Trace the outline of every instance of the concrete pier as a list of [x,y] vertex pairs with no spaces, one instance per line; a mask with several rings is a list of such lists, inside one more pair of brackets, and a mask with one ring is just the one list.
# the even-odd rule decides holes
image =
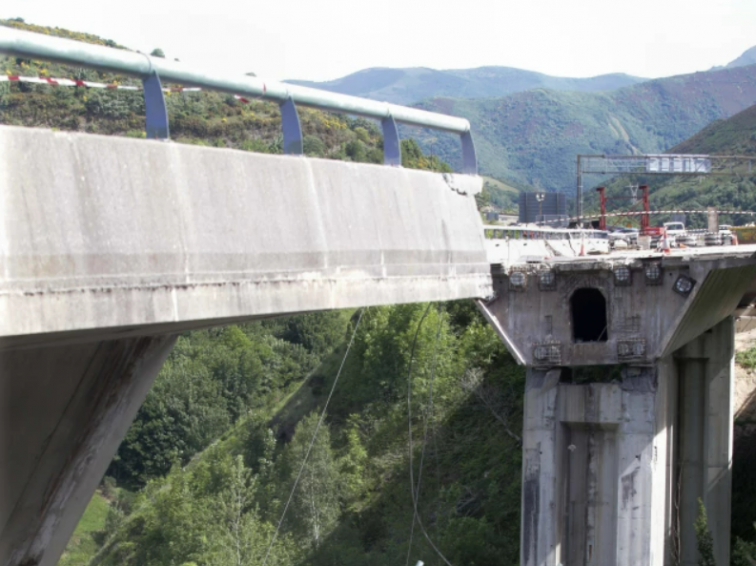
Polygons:
[[707,510],[717,564],[729,565],[734,327],[733,315],[756,275],[752,250],[742,249],[690,258],[670,257],[532,264],[505,273],[494,270],[495,298],[478,304],[517,360],[528,367],[524,408],[521,561],[522,566],[602,566],[608,565],[693,566],[699,562],[694,526],[700,497]]

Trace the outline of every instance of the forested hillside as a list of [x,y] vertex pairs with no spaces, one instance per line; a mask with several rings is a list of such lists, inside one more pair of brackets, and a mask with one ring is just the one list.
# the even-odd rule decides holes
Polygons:
[[[576,92],[605,92],[640,83],[649,80],[618,72],[586,78],[576,78],[552,76],[533,71],[503,66],[487,66],[467,69],[435,69],[422,67],[408,68],[367,68],[333,80],[319,82],[315,81],[289,80],[289,82],[341,93],[408,105],[414,104],[428,98],[442,97],[463,98],[483,98],[500,97],[529,90],[541,89]],[[752,47],[727,65],[719,66],[712,70],[756,64],[756,47]]]
[[[43,127],[100,134],[144,137],[144,100],[141,92],[119,90],[78,88],[37,84],[0,82],[0,123],[15,125]],[[170,120],[171,138],[174,142],[226,147],[258,152],[283,153],[280,112],[276,104],[257,100],[246,103],[226,94],[205,91],[188,93],[167,93],[166,100]],[[375,122],[301,108],[299,112],[304,135],[304,150],[307,155],[360,162],[383,163],[382,137]],[[15,58],[0,58],[0,71],[9,75],[36,76],[78,79],[117,84],[140,84],[138,80],[92,70]],[[116,42],[87,34],[26,24],[22,21],[0,20],[0,24],[40,33],[50,34],[108,46],[117,46]],[[403,140],[404,166],[441,170],[449,170],[448,166],[436,157],[423,155],[414,140]]]
[[[533,186],[540,189],[571,192],[575,188],[576,154],[614,153],[623,154],[663,152],[696,133],[714,120],[726,118],[756,103],[756,65],[751,65],[650,81],[605,93],[588,93],[533,90],[504,97],[475,100],[456,98],[432,98],[420,104],[423,108],[466,117],[471,121],[482,172],[502,180]],[[453,139],[432,134],[424,137],[424,147],[429,148],[433,139],[433,151],[454,164],[458,150]]]
[[[739,167],[734,167],[732,175],[686,177],[680,176],[644,176],[620,177],[607,183],[608,195],[628,194],[626,187],[630,184],[649,184],[651,208],[658,210],[682,209],[691,210],[705,210],[709,205],[724,210],[737,210],[756,211],[756,169],[749,170],[745,163]],[[670,153],[753,156],[756,164],[756,104],[726,120],[716,121],[685,141],[670,149]],[[721,222],[741,225],[755,221],[756,217],[744,215],[727,215],[720,218]],[[594,192],[590,188],[586,192],[587,210],[596,211],[598,206]],[[688,215],[688,224],[692,226],[705,227],[705,215]],[[654,216],[652,224],[668,220],[667,216]]]
[[[470,302],[427,308],[422,304],[366,310],[337,388],[268,564],[396,564],[407,557],[413,512],[409,488],[407,408],[408,369],[413,356],[412,397],[415,479],[421,474],[419,460],[423,459],[420,512],[428,533],[454,564],[511,565],[518,560],[520,448],[522,374]],[[99,536],[103,545],[91,563],[107,565],[260,564],[309,444],[319,412],[328,393],[359,313],[326,313],[232,327],[182,337],[145,405],[114,466],[131,470],[153,455],[174,459],[167,475],[158,468],[127,475],[131,486],[152,477],[136,495],[116,496],[106,526]],[[183,447],[193,431],[207,431],[209,439],[232,407],[229,385],[243,381],[250,396],[240,417],[208,448],[187,462],[190,453],[170,450],[171,441]],[[411,553],[412,563],[442,564],[417,530]],[[279,360],[259,358],[260,343],[280,341],[284,354]],[[161,447],[141,442],[161,431],[165,442]],[[303,362],[331,349],[315,369]],[[144,423],[152,425],[152,434],[141,434]],[[323,350],[309,350],[315,339]],[[290,373],[277,374],[277,367],[289,368]],[[188,393],[198,388],[215,394]],[[186,422],[186,426],[170,426],[173,421]],[[256,368],[248,359],[262,359]],[[293,327],[303,333],[289,335]]]

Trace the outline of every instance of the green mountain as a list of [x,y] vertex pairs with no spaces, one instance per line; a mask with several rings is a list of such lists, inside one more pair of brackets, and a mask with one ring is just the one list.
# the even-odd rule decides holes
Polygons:
[[[670,149],[668,153],[688,153],[727,156],[753,156],[754,162],[750,172],[747,162],[731,161],[732,173],[728,168],[720,175],[688,177],[678,176],[652,176],[648,175],[624,176],[606,183],[609,195],[627,194],[628,184],[648,184],[650,188],[651,209],[662,210],[680,209],[691,210],[705,210],[709,205],[721,210],[733,210],[756,211],[756,104],[725,120],[717,120],[689,138]],[[747,215],[720,216],[720,222],[740,225],[755,221],[755,217]],[[704,228],[706,220],[703,214],[687,214],[687,225]],[[586,192],[587,209],[595,213],[598,206],[592,185]],[[669,218],[665,216],[654,216],[651,222],[657,224]]]
[[332,81],[319,82],[292,80],[287,82],[341,93],[406,105],[428,98],[442,96],[461,98],[477,98],[498,97],[518,92],[539,88],[561,91],[596,92],[607,91],[642,82],[647,80],[620,73],[609,74],[588,78],[577,78],[555,77],[536,72],[508,67],[491,66],[471,69],[441,70],[420,67],[410,68],[369,68]]
[[[479,155],[480,172],[512,183],[530,185],[541,189],[571,192],[575,188],[576,154],[614,153],[618,154],[659,153],[681,142],[715,120],[729,117],[756,102],[756,65],[752,65],[654,80],[604,93],[587,93],[532,90],[503,97],[476,100],[438,97],[419,103],[422,108],[467,117],[471,122]],[[426,135],[422,137],[425,148],[430,148],[454,165],[459,157],[458,141],[451,136]]]

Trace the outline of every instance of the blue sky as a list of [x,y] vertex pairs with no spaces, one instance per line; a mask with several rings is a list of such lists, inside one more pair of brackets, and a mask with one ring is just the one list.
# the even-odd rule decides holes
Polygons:
[[0,17],[22,17],[29,22],[91,32],[145,52],[160,46],[168,56],[226,71],[255,72],[262,77],[328,80],[371,66],[405,67],[464,68],[495,64],[534,70],[553,75],[583,77],[618,71],[650,78],[705,70],[731,61],[756,43],[756,0],[636,0],[632,2],[611,0],[470,0],[456,1],[382,0],[378,3],[364,0],[218,0],[131,0],[120,2],[97,0],[2,0]]

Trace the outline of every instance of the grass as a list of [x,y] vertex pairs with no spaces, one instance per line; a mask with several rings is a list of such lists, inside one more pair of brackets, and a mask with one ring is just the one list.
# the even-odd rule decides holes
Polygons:
[[735,356],[737,363],[741,366],[748,369],[752,369],[756,367],[756,346],[747,350],[741,352],[737,352]]
[[66,548],[59,562],[59,566],[76,566],[88,564],[100,546],[95,539],[96,534],[104,529],[109,507],[109,501],[98,491],[93,495]]

